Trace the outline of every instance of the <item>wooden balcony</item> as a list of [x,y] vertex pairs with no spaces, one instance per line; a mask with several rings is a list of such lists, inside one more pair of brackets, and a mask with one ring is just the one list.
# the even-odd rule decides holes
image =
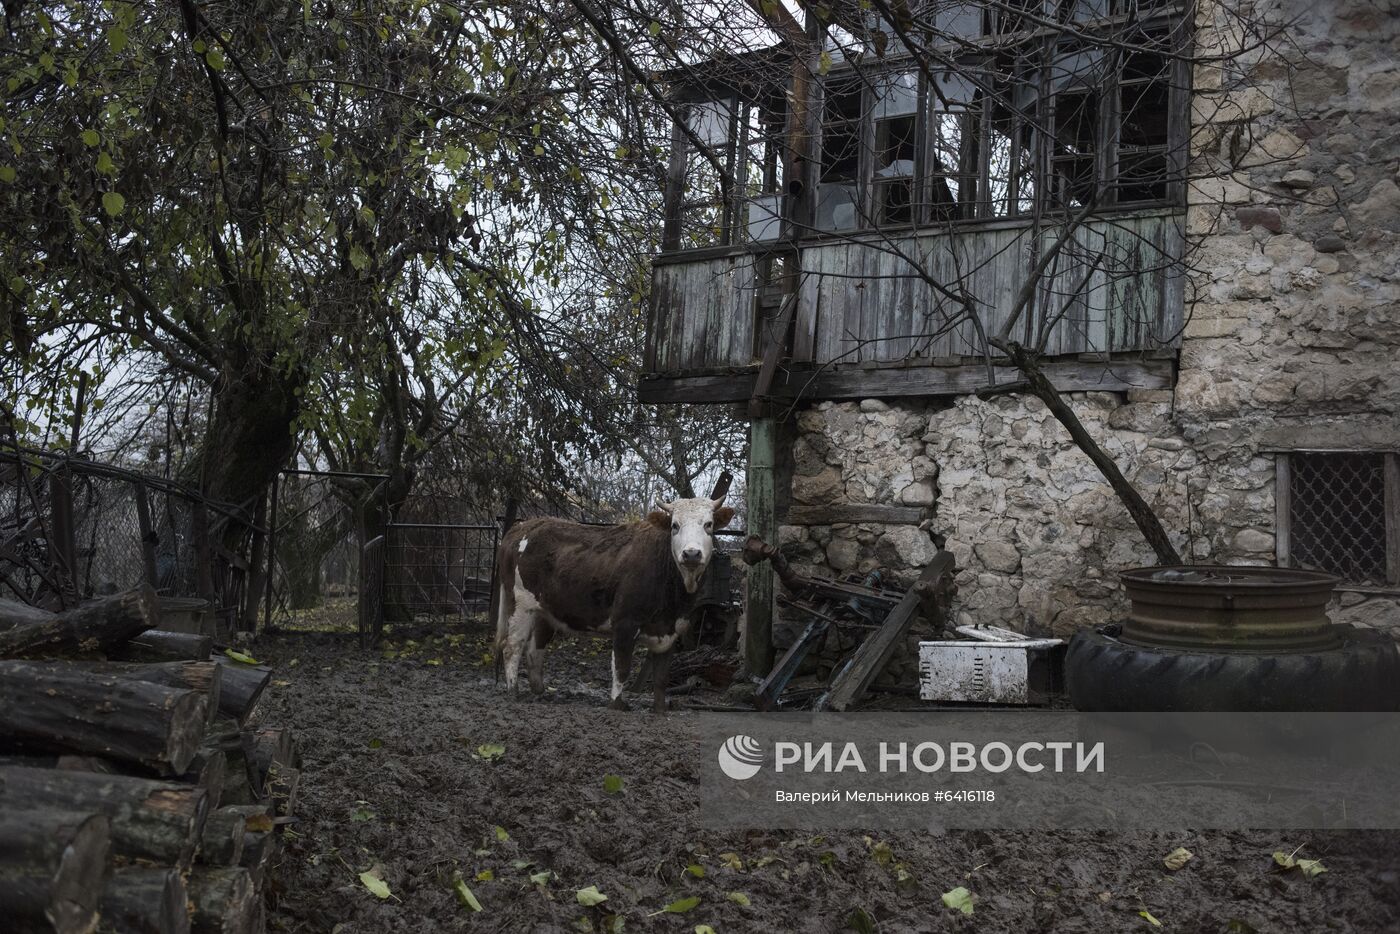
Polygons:
[[[655,258],[643,400],[716,402],[746,399],[777,308],[770,296],[783,288],[768,269],[771,256],[785,257],[787,275],[796,276],[791,350],[775,391],[815,398],[959,394],[986,386],[985,345],[955,294],[970,293],[984,334],[998,331],[1031,270],[1034,229],[1027,220],[981,222],[964,227],[831,236],[785,244],[750,244],[740,247],[664,254]],[[1096,219],[1081,227],[1044,275],[1029,313],[1018,322],[1014,337],[1024,343],[1041,345],[1063,390],[1169,387],[1183,320],[1183,215],[1179,210],[1159,209]]]

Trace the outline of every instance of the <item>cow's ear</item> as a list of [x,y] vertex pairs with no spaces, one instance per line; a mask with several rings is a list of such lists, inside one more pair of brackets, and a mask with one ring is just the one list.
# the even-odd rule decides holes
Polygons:
[[646,516],[646,522],[660,529],[669,531],[671,524],[671,516],[666,512],[659,510],[654,510]]
[[733,518],[735,514],[735,510],[730,507],[722,507],[715,510],[713,515],[714,529],[720,529],[726,527]]

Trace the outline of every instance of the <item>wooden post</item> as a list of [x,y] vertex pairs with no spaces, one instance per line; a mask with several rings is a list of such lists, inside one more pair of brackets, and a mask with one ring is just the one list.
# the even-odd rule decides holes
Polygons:
[[[750,445],[747,482],[747,531],[767,541],[777,541],[778,534],[775,503],[774,469],[776,458],[777,420],[771,416],[750,420]],[[764,563],[749,568],[747,580],[745,616],[746,623],[744,653],[746,666],[750,675],[761,676],[768,674],[773,662],[772,632],[775,588],[771,564]]]

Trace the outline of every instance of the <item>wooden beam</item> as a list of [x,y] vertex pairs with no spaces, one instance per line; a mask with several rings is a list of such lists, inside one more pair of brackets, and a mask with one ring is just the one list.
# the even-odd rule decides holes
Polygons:
[[801,526],[828,525],[843,523],[871,523],[905,525],[919,524],[924,518],[924,510],[918,507],[874,504],[843,504],[823,506],[795,505],[789,508],[784,524]]
[[[747,503],[746,527],[751,536],[755,535],[767,541],[776,541],[778,532],[775,504],[774,468],[776,460],[777,421],[771,418],[759,418],[750,422],[750,445],[746,493]],[[749,568],[746,583],[744,656],[746,668],[751,675],[763,675],[769,672],[773,663],[772,630],[775,589],[774,578],[770,568],[766,566]]]
[[[987,387],[985,366],[911,366],[873,369],[851,368],[821,370],[813,367],[793,367],[776,374],[768,395],[812,400],[947,396],[970,394]],[[1048,361],[1042,365],[1047,376],[1060,392],[1095,391],[1122,392],[1133,389],[1171,389],[1174,383],[1173,366],[1170,360],[1133,360],[1091,364],[1074,360]],[[757,372],[751,369],[740,373],[673,377],[655,376],[642,378],[638,388],[639,400],[645,403],[715,403],[746,402],[754,396]],[[1017,381],[1018,372],[1009,367],[996,369],[998,383]]]
[[[951,589],[956,568],[952,553],[940,551],[924,569],[917,583],[906,594],[903,600],[889,613],[881,627],[868,636],[847,664],[837,673],[830,690],[818,703],[818,709],[844,711],[860,699],[888,663],[916,617],[934,606],[946,611],[947,600],[939,597]],[[942,620],[932,620],[935,626],[941,626]]]

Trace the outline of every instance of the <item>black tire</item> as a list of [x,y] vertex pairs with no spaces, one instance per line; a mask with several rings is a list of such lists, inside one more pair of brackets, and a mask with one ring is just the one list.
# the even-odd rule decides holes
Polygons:
[[1114,627],[1077,632],[1071,641],[1065,659],[1066,685],[1073,706],[1080,711],[1364,711],[1387,712],[1400,710],[1400,650],[1388,634],[1338,625],[1342,645],[1334,649],[1280,654],[1219,653],[1132,645],[1113,638]]

